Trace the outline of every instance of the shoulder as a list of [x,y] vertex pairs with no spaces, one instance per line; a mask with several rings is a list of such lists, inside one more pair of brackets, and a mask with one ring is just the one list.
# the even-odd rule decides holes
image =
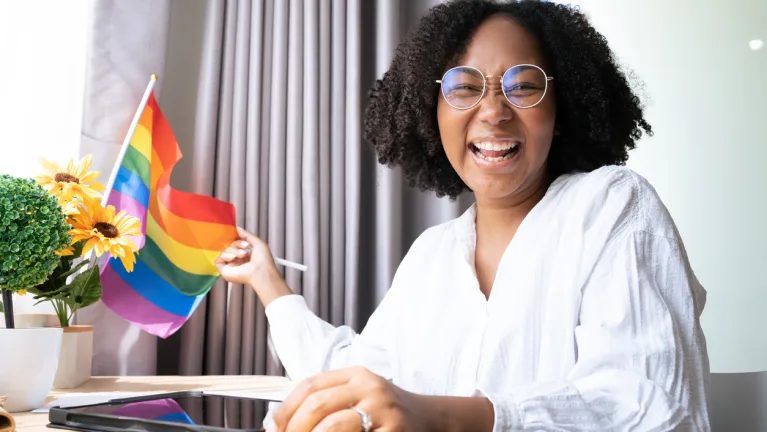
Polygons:
[[583,223],[587,226],[591,224],[611,224],[615,235],[621,231],[645,231],[652,234],[673,237],[675,232],[674,224],[669,213],[654,187],[644,177],[627,167],[610,165],[589,172],[564,175],[556,180],[561,183],[558,194],[562,203],[573,214],[581,215]]

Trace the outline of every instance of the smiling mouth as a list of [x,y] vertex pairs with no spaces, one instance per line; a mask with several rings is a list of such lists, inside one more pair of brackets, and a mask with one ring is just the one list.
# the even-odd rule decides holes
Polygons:
[[504,142],[478,142],[470,143],[469,147],[472,152],[480,158],[489,162],[499,162],[510,159],[518,153],[520,149],[519,142],[506,141]]

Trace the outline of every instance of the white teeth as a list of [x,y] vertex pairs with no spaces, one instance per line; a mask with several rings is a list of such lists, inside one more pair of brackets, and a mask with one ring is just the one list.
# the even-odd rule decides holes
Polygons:
[[518,142],[510,142],[506,141],[504,142],[477,142],[473,143],[475,147],[481,150],[500,151],[504,151],[512,149],[518,146]]
[[492,157],[486,156],[480,152],[476,152],[475,155],[484,160],[491,162],[500,162],[511,158],[516,154],[507,154],[503,156],[499,157]]

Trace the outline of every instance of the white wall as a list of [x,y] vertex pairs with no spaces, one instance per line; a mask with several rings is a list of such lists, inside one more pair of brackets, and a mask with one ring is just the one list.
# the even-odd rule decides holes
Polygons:
[[759,38],[767,44],[767,3],[763,0],[740,0],[736,2],[687,0],[658,0],[628,1],[582,0],[577,2],[607,39],[622,64],[631,68],[644,84],[640,94],[647,105],[646,115],[655,132],[654,138],[643,139],[630,157],[629,166],[648,178],[656,188],[675,220],[686,245],[693,269],[708,292],[708,300],[702,320],[707,339],[712,372],[739,372],[767,370],[767,189],[767,45],[755,51],[748,42]]
[[[38,160],[41,156],[61,164],[77,156],[80,136],[86,49],[87,16],[90,10],[90,0],[82,0],[62,2],[57,0],[14,0],[0,2],[0,112],[0,173],[29,177],[42,173]],[[30,311],[35,301],[29,296],[15,296],[14,304],[16,313]],[[48,303],[35,307],[39,311],[53,311]]]
[[32,176],[40,173],[39,156],[62,163],[77,155],[80,134],[86,48],[85,41],[89,0],[66,1],[50,0],[12,0],[0,2],[0,143],[0,172],[21,176]]

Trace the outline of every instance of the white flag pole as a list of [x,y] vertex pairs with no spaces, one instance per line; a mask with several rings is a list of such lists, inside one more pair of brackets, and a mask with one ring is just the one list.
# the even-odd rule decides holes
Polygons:
[[106,192],[102,198],[102,206],[106,206],[112,188],[116,179],[117,174],[130,142],[130,140],[134,133],[138,122],[148,100],[150,94],[157,80],[157,75],[152,74],[141,100],[132,120],[117,157],[107,184],[104,192]]
[[301,271],[307,271],[308,267],[306,265],[287,260],[280,258],[275,256],[274,259],[275,263],[291,268]]

